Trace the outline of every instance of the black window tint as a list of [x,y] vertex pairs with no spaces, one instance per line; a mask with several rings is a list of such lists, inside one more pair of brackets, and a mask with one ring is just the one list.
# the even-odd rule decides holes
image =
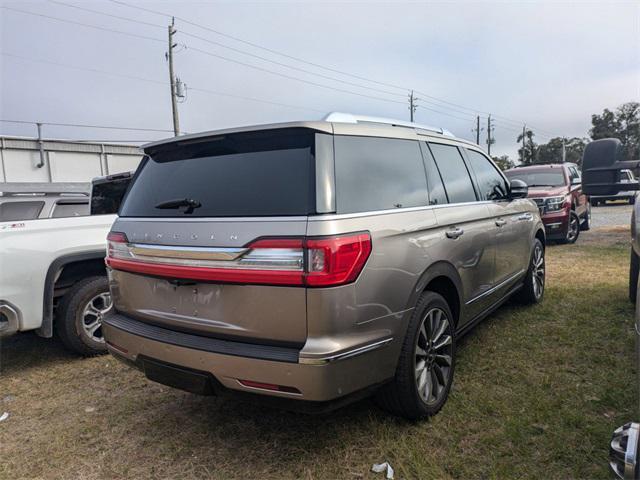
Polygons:
[[350,213],[427,205],[428,199],[424,165],[418,141],[368,137],[336,136],[334,140],[336,188],[336,206],[338,213]]
[[[315,212],[314,149],[314,132],[306,129],[280,129],[243,133],[235,133],[211,138],[180,141],[151,150],[136,176],[124,200],[120,213],[122,217],[182,217],[267,216],[306,215]],[[199,205],[194,208],[189,207],[189,203]]]
[[83,203],[57,203],[54,208],[52,215],[53,218],[57,218],[79,216],[84,216],[89,215],[89,205],[88,201]]
[[444,183],[448,198],[450,203],[472,202],[477,200],[470,176],[463,159],[457,147],[449,145],[439,144],[429,144]]
[[41,201],[25,201],[23,202],[8,202],[0,204],[0,221],[30,220],[37,219],[45,203]]
[[427,178],[429,194],[429,205],[439,205],[448,203],[447,197],[444,188],[441,177],[432,155],[427,145],[423,143],[423,153]]
[[481,200],[497,200],[505,198],[507,194],[507,185],[503,178],[487,157],[476,151],[470,150],[466,150],[472,170],[474,171],[479,190]]

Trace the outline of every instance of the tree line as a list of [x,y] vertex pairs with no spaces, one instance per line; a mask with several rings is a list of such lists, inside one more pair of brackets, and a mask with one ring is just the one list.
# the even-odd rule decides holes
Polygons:
[[[622,143],[626,159],[640,159],[640,102],[627,102],[614,110],[604,109],[601,115],[593,114],[591,118],[592,126],[588,132],[589,137],[574,137],[570,138],[556,137],[543,144],[535,143],[535,133],[530,129],[526,129],[518,136],[516,141],[522,145],[518,151],[520,165],[530,165],[540,163],[562,163],[564,150],[564,161],[576,163],[581,165],[583,151],[589,141],[604,138],[618,138]],[[514,167],[517,163],[505,155],[493,158],[497,165],[503,170]]]

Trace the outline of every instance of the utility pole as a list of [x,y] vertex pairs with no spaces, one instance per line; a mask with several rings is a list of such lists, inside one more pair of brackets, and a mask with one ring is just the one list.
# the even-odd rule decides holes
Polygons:
[[476,144],[479,145],[480,145],[480,133],[483,129],[480,126],[480,118],[479,114],[476,118],[476,127],[471,130],[473,132],[475,132],[476,136]]
[[491,114],[489,114],[487,120],[487,150],[489,157],[491,154],[491,145],[494,141],[494,140],[491,135],[492,135],[493,128],[492,123]]
[[523,125],[522,138],[522,146],[521,163],[524,164],[525,164],[525,145],[526,129],[526,125],[527,124]]
[[562,139],[562,163],[565,163],[566,161],[566,142],[565,144],[566,139],[564,136]]
[[414,120],[414,114],[417,108],[417,102],[418,98],[414,96],[414,92],[412,89],[410,93],[408,96],[409,100],[410,120],[412,123]]
[[176,91],[176,78],[174,74],[173,59],[173,51],[177,44],[173,42],[173,35],[177,32],[174,27],[174,19],[172,16],[172,21],[168,28],[168,48],[167,57],[169,69],[171,96],[173,123],[174,135],[176,136],[180,135],[179,120]]

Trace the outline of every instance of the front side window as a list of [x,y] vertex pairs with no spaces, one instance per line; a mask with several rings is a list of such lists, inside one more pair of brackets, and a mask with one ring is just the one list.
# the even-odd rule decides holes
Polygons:
[[565,176],[561,168],[556,168],[554,169],[550,168],[546,169],[542,168],[538,168],[531,170],[520,169],[516,168],[505,172],[505,174],[509,180],[518,179],[526,183],[530,187],[555,187],[567,185]]
[[441,175],[448,198],[450,203],[455,203],[472,202],[477,200],[473,185],[468,171],[463,158],[456,146],[431,143],[429,145],[432,152]]
[[351,213],[421,206],[427,205],[428,199],[424,165],[418,141],[409,140],[351,136],[336,136],[334,140],[336,189],[336,207],[338,213]]
[[0,204],[0,222],[9,221],[37,219],[45,203],[41,201],[20,201],[18,202],[8,202]]
[[487,157],[476,151],[472,150],[466,150],[472,168],[475,174],[481,200],[500,200],[506,197],[508,192],[506,183],[504,179]]

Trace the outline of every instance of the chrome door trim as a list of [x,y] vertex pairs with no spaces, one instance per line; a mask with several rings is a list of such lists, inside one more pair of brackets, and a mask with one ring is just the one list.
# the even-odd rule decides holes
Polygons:
[[489,289],[465,303],[465,305],[469,305],[493,293],[509,283],[520,276],[526,272],[522,269],[493,287]]

